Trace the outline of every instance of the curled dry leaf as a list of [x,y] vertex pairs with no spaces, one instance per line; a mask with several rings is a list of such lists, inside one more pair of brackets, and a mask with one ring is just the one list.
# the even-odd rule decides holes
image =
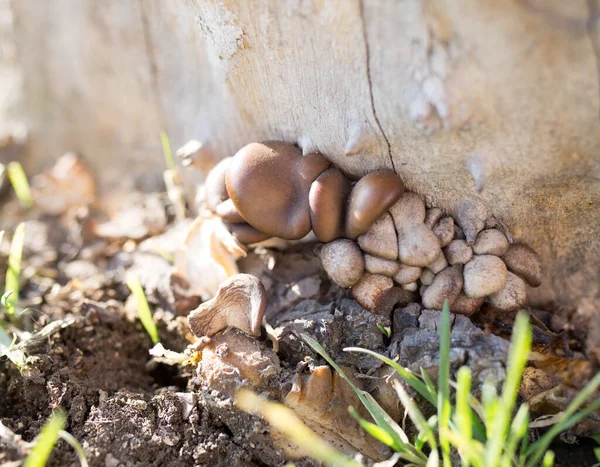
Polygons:
[[222,283],[216,296],[210,300],[203,303],[189,314],[188,319],[191,331],[198,337],[209,337],[228,327],[234,327],[241,330],[250,335],[255,336],[260,335],[260,329],[267,301],[265,288],[257,277],[247,274],[236,274]]
[[33,178],[31,190],[36,208],[44,214],[55,215],[60,215],[72,208],[90,205],[95,201],[95,181],[87,166],[74,153],[70,152],[62,156],[51,169]]
[[201,296],[204,300],[212,298],[216,294],[220,283],[239,272],[236,260],[246,255],[246,250],[233,236],[218,217],[206,214],[197,218],[190,227],[184,241],[184,246],[175,253],[175,272],[186,279],[190,285],[190,293]]

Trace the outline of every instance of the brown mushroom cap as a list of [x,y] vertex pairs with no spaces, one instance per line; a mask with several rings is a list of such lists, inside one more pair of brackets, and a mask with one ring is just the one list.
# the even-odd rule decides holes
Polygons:
[[392,279],[386,276],[377,274],[365,273],[360,279],[352,288],[352,295],[356,302],[366,309],[371,311],[375,308],[376,302],[381,293],[394,287]]
[[448,263],[443,253],[441,251],[437,259],[427,266],[427,267],[433,274],[437,274],[443,270],[448,266]]
[[523,278],[530,286],[535,287],[540,286],[542,279],[542,265],[539,255],[532,249],[526,245],[522,244],[512,244],[502,258],[510,271]]
[[375,274],[380,274],[392,277],[397,273],[400,267],[400,263],[375,256],[374,256],[365,253],[364,257],[365,263],[365,267],[366,271]]
[[409,284],[418,280],[421,275],[421,267],[408,266],[403,264],[400,264],[399,268],[393,278],[395,282],[402,285]]
[[426,214],[424,222],[429,228],[433,229],[434,225],[440,220],[443,215],[443,213],[440,208],[435,207],[433,208],[426,210]]
[[250,335],[255,336],[260,335],[260,328],[267,301],[266,291],[260,280],[254,276],[247,274],[237,274],[227,279],[220,285],[217,295],[212,299],[202,304],[188,315],[188,321],[191,331],[198,337],[211,336],[228,327],[234,327],[241,330]]
[[335,283],[341,287],[346,288],[353,286],[362,277],[365,266],[365,262],[361,251],[357,244],[353,240],[345,239],[338,239],[324,245],[320,253],[320,258],[324,269],[328,275]]
[[431,264],[440,256],[441,250],[439,240],[425,224],[420,223],[398,232],[399,250],[399,260],[406,265],[423,267]]
[[318,240],[326,243],[343,236],[344,232],[344,226],[343,219],[345,206],[351,186],[349,180],[337,169],[332,167],[320,174],[310,187],[309,196],[310,216],[312,228]]
[[209,210],[215,212],[218,205],[229,198],[226,186],[226,173],[233,159],[232,157],[227,157],[214,166],[207,176],[204,186],[204,198],[206,206]]
[[488,229],[480,232],[477,236],[473,246],[473,250],[474,254],[482,255],[483,254],[489,254],[497,256],[501,256],[505,254],[509,246],[508,240],[503,232],[497,229]]
[[508,271],[507,281],[503,289],[489,296],[488,298],[489,304],[499,310],[509,312],[517,310],[525,304],[526,300],[526,284],[520,277]]
[[230,198],[217,205],[214,211],[224,222],[235,223],[245,223],[245,221],[239,213],[235,207],[232,200]]
[[227,190],[237,210],[250,225],[258,230],[283,239],[299,239],[307,235],[311,229],[309,201],[310,186],[319,175],[329,167],[329,163],[323,156],[316,154],[302,156],[300,149],[293,145],[281,142],[250,143],[236,153],[227,172],[226,180]]
[[430,270],[426,268],[423,268],[422,272],[419,278],[422,284],[426,286],[430,286],[433,281],[435,277],[435,274]]
[[369,311],[380,315],[390,317],[393,310],[396,305],[405,305],[416,300],[416,295],[411,291],[395,286],[384,290],[375,298],[373,308]]
[[389,209],[402,195],[404,191],[404,184],[398,175],[393,172],[385,171],[378,171],[367,174],[356,183],[351,192],[348,204],[346,219],[346,235],[350,238],[355,238],[367,231],[379,217]]
[[429,309],[436,309],[441,310],[445,300],[452,304],[459,294],[463,286],[462,266],[452,266],[445,269],[436,275],[432,283],[424,292],[422,299],[423,305]]
[[445,247],[453,240],[454,234],[454,220],[450,217],[447,216],[440,219],[437,223],[433,228],[433,231],[440,241],[441,247]]
[[464,279],[464,291],[467,296],[472,297],[483,297],[499,291],[505,286],[507,279],[507,269],[503,261],[498,257],[491,255],[475,255],[464,267],[463,273]]
[[410,192],[406,192],[394,205],[390,207],[389,211],[392,216],[395,226],[398,231],[405,230],[412,226],[423,223],[426,216],[425,206],[420,196],[415,193]]
[[398,238],[391,215],[386,212],[374,223],[368,231],[358,237],[358,243],[362,250],[370,254],[390,260],[394,260],[398,259]]
[[443,250],[445,256],[447,260],[450,265],[460,264],[464,264],[468,263],[471,259],[473,255],[472,247],[464,240],[460,239],[451,241]]
[[472,245],[480,231],[484,229],[486,220],[488,217],[488,212],[485,206],[480,202],[471,200],[461,202],[457,209],[457,219],[466,237],[467,242]]
[[476,312],[480,309],[484,302],[484,297],[478,297],[476,298],[467,296],[461,291],[450,307],[451,312],[468,316],[470,316]]
[[248,245],[261,242],[271,238],[271,235],[265,233],[258,230],[246,223],[224,223],[233,236],[243,245]]

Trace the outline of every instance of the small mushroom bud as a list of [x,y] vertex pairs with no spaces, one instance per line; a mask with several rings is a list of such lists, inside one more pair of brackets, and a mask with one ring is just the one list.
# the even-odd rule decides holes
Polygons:
[[420,267],[427,266],[435,261],[441,253],[439,240],[425,224],[421,223],[398,232],[399,246],[399,257],[401,262],[407,265]]
[[408,266],[403,264],[400,264],[399,268],[393,278],[395,282],[402,285],[409,284],[418,280],[421,274],[421,268],[419,267]]
[[436,309],[441,310],[446,299],[451,305],[459,294],[463,286],[462,266],[452,266],[445,269],[436,275],[432,283],[425,291],[422,297],[423,306],[429,309]]
[[214,166],[207,176],[204,185],[204,196],[206,207],[213,212],[215,212],[218,205],[229,198],[226,186],[226,173],[232,161],[232,157],[227,157]]
[[396,305],[405,305],[415,301],[417,297],[412,291],[397,287],[392,287],[381,292],[377,297],[374,302],[373,308],[369,310],[370,312],[384,316],[390,317],[393,310]]
[[233,223],[245,223],[245,220],[241,216],[235,207],[231,199],[228,199],[216,206],[215,212],[224,222]]
[[418,286],[417,282],[411,282],[413,283],[405,284],[401,285],[401,288],[408,291],[414,292],[418,290],[419,286]]
[[272,236],[290,240],[299,239],[307,235],[311,229],[309,194],[311,185],[318,176],[329,167],[329,163],[323,156],[316,154],[302,155],[300,149],[293,145],[280,142],[265,142],[246,145],[236,153],[227,171],[226,180],[227,190],[240,215],[253,227]]
[[309,193],[309,200],[311,223],[315,235],[319,241],[326,243],[343,236],[344,230],[343,217],[347,199],[350,191],[350,181],[337,169],[332,167],[320,174],[312,184]]
[[396,260],[398,257],[398,239],[392,218],[390,214],[386,212],[374,223],[368,231],[358,237],[358,242],[361,249],[370,254],[390,260]]
[[234,327],[252,336],[259,336],[261,324],[267,301],[265,288],[258,278],[248,274],[237,274],[227,279],[220,285],[217,295],[209,301],[203,303],[189,314],[188,321],[191,330],[196,337],[209,337],[228,327]]
[[224,223],[233,236],[243,245],[248,245],[257,243],[262,242],[272,237],[271,236],[258,230],[246,223]]
[[480,309],[484,302],[484,298],[482,297],[474,298],[466,296],[462,291],[451,305],[449,310],[453,313],[465,315],[470,316],[476,312]]
[[443,213],[439,208],[435,207],[427,210],[424,222],[429,228],[433,229],[436,223],[442,218],[443,214]]
[[367,310],[373,310],[380,294],[385,291],[394,287],[392,279],[386,276],[375,274],[365,273],[356,284],[352,285],[352,295],[358,304]]
[[363,275],[365,267],[365,262],[361,251],[356,242],[348,239],[338,239],[323,246],[320,253],[320,258],[325,271],[334,282],[341,287],[346,288],[350,287],[357,283]]
[[389,211],[393,219],[393,221],[398,231],[405,230],[410,226],[414,226],[423,223],[426,215],[425,206],[422,199],[416,193],[406,192],[394,205],[389,208]]
[[423,285],[430,286],[433,281],[435,277],[435,274],[430,270],[426,268],[424,268],[420,276],[420,280]]
[[398,271],[400,267],[400,263],[370,255],[366,254],[364,255],[365,267],[366,271],[375,274],[381,274],[386,276],[393,277]]
[[438,237],[441,247],[445,247],[452,241],[454,234],[454,220],[450,217],[444,217],[439,220],[433,229],[433,233]]
[[440,253],[438,257],[434,262],[427,266],[427,270],[428,268],[433,274],[437,274],[443,270],[448,266],[448,263],[443,253],[440,252]]
[[419,289],[419,293],[421,297],[425,294],[426,291],[429,286],[430,285],[422,284],[421,285]]
[[485,223],[488,216],[487,210],[483,204],[477,201],[471,200],[464,201],[458,206],[457,213],[457,219],[466,237],[467,242],[472,245],[476,238],[478,233],[485,227]]
[[404,184],[398,175],[393,172],[381,171],[377,171],[368,174],[363,177],[356,183],[351,192],[348,204],[346,219],[346,235],[350,238],[355,238],[367,231],[381,215],[389,209],[402,195],[404,191]]
[[443,249],[444,254],[447,260],[450,265],[461,264],[465,264],[469,262],[473,256],[473,252],[471,246],[464,240],[453,240],[450,244]]
[[507,281],[503,289],[498,292],[491,294],[488,298],[489,303],[495,308],[501,311],[509,312],[516,311],[526,303],[526,284],[521,278],[511,272],[508,272]]
[[495,229],[487,229],[479,233],[473,245],[473,252],[478,255],[491,254],[489,255],[501,256],[505,254],[509,247],[509,243],[506,237],[502,231]]
[[464,267],[463,275],[464,277],[464,291],[467,296],[472,297],[483,297],[499,291],[505,286],[507,279],[507,269],[503,261],[498,257],[491,255],[483,255],[479,256],[475,255]]
[[539,255],[532,249],[526,245],[522,244],[514,244],[509,246],[507,251],[502,258],[509,270],[522,278],[532,287],[537,287],[541,284],[542,278],[542,265]]

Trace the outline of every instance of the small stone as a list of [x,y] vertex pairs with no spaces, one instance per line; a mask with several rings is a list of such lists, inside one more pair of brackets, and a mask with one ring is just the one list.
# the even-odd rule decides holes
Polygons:
[[464,290],[466,295],[470,297],[483,297],[499,291],[505,286],[507,279],[507,269],[503,261],[498,257],[491,255],[475,255],[464,267]]
[[496,229],[488,229],[479,233],[473,245],[473,252],[478,255],[491,254],[489,255],[501,256],[505,254],[509,247],[509,243],[504,233]]
[[450,265],[460,264],[464,264],[468,263],[471,259],[473,255],[473,251],[470,245],[464,240],[458,239],[460,240],[453,240],[449,245],[445,247],[443,251],[445,256],[447,260]]

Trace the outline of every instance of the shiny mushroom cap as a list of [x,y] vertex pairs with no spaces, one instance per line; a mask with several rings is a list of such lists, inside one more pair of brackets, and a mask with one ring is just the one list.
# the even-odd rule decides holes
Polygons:
[[329,163],[323,156],[316,154],[302,156],[300,149],[293,145],[281,142],[250,143],[236,153],[227,172],[226,183],[228,193],[241,216],[254,228],[269,235],[290,240],[299,239],[307,235],[311,229],[309,198],[310,187],[317,177],[329,167]]
[[385,171],[377,171],[368,174],[360,179],[355,185],[351,192],[348,204],[346,220],[346,235],[350,238],[355,238],[364,233],[401,197],[404,192],[404,184],[398,175],[393,172]]
[[257,277],[247,274],[238,274],[229,278],[220,285],[217,295],[191,312],[188,317],[189,326],[195,336],[202,337],[209,337],[228,327],[235,327],[252,336],[259,336],[261,324],[267,301],[265,288]]
[[350,191],[350,182],[340,171],[335,168],[329,168],[322,173],[311,185],[309,195],[310,215],[312,228],[318,240],[326,243],[343,236],[343,222],[344,212],[348,195]]

